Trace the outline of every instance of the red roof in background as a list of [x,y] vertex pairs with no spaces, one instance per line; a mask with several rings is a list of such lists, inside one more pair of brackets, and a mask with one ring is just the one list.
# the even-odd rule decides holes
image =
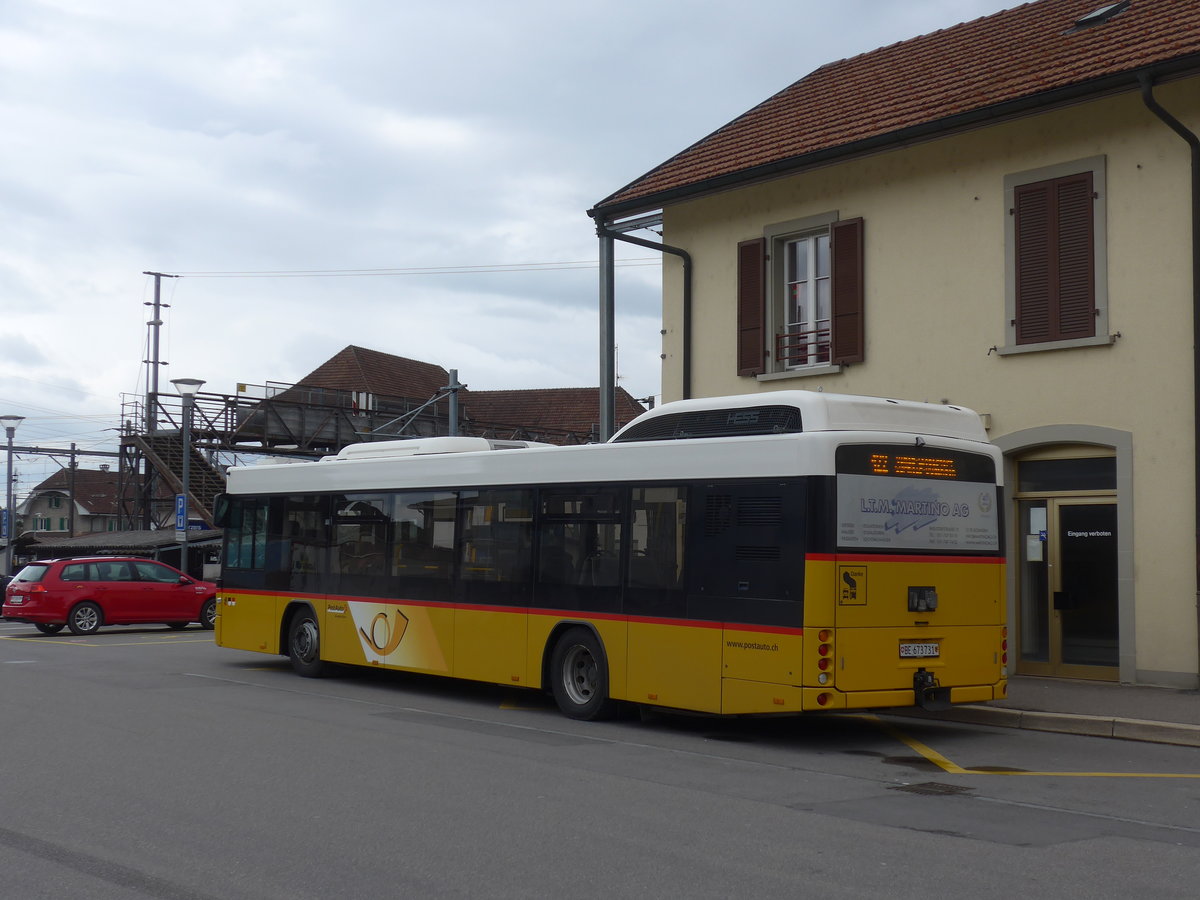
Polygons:
[[974,116],[1010,114],[1018,102],[1047,104],[1066,101],[1065,90],[1076,89],[1080,96],[1116,88],[1136,89],[1135,72],[1150,67],[1169,67],[1167,74],[1200,69],[1200,2],[1196,0],[1130,0],[1128,7],[1104,23],[1073,31],[1076,21],[1114,0],[1041,0],[823,66],[598,203],[595,211],[625,214],[656,208],[662,203],[720,187],[841,152],[850,153],[922,125],[934,131],[969,125]]
[[[599,424],[599,391],[597,387],[583,388],[530,389],[525,390],[463,391],[463,405],[468,417],[476,424],[518,424],[532,431],[542,429],[589,434]],[[618,387],[615,397],[615,426],[619,428],[646,410],[626,390]]]
[[296,383],[297,387],[321,388],[354,392],[367,392],[375,395],[427,400],[448,385],[449,373],[440,366],[351,345],[344,349]]
[[[465,417],[474,430],[488,430],[501,437],[508,431],[536,433],[538,440],[557,442],[567,439],[567,432],[584,441],[596,431],[599,421],[599,390],[595,387],[484,391],[460,390],[459,397]],[[371,393],[379,397],[401,398],[423,402],[442,392],[449,382],[449,373],[440,366],[351,345],[345,348],[276,398],[288,398],[299,388]],[[622,426],[646,410],[627,391],[618,387],[615,398],[615,427]]]

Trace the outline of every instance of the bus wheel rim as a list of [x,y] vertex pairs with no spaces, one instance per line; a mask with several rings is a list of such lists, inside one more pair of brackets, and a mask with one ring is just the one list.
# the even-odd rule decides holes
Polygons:
[[597,687],[597,662],[587,647],[576,645],[569,650],[564,658],[562,676],[564,689],[571,702],[577,705],[586,705],[595,696]]
[[293,641],[293,649],[296,656],[303,662],[311,662],[315,657],[318,638],[317,628],[314,622],[310,620],[304,620],[296,631]]

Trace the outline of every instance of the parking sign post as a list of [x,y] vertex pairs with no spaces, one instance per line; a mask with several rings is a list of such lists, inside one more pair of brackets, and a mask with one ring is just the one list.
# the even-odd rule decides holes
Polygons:
[[188,539],[187,520],[191,450],[191,424],[195,395],[205,381],[198,379],[181,378],[171,380],[179,392],[183,402],[182,417],[182,446],[183,450],[182,475],[182,493],[176,497],[176,527],[180,542],[180,569],[188,575]]

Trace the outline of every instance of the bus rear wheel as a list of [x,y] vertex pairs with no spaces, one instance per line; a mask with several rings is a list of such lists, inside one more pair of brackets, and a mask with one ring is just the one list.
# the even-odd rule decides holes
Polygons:
[[295,615],[290,625],[288,633],[288,653],[294,671],[303,677],[321,677],[324,673],[325,665],[320,657],[319,627],[314,613],[308,609],[304,609]]
[[609,680],[606,660],[599,640],[589,629],[573,628],[564,633],[556,643],[551,660],[551,685],[554,698],[560,710],[568,717],[583,720],[597,720],[613,717],[619,704],[608,696]]

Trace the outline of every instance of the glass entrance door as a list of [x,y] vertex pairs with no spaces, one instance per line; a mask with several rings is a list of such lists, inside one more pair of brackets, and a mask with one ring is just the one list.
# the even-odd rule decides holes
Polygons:
[[1109,499],[1022,499],[1018,506],[1020,563],[1019,574],[1019,673],[1110,680],[1118,678],[1119,650],[1117,575],[1117,505]]

